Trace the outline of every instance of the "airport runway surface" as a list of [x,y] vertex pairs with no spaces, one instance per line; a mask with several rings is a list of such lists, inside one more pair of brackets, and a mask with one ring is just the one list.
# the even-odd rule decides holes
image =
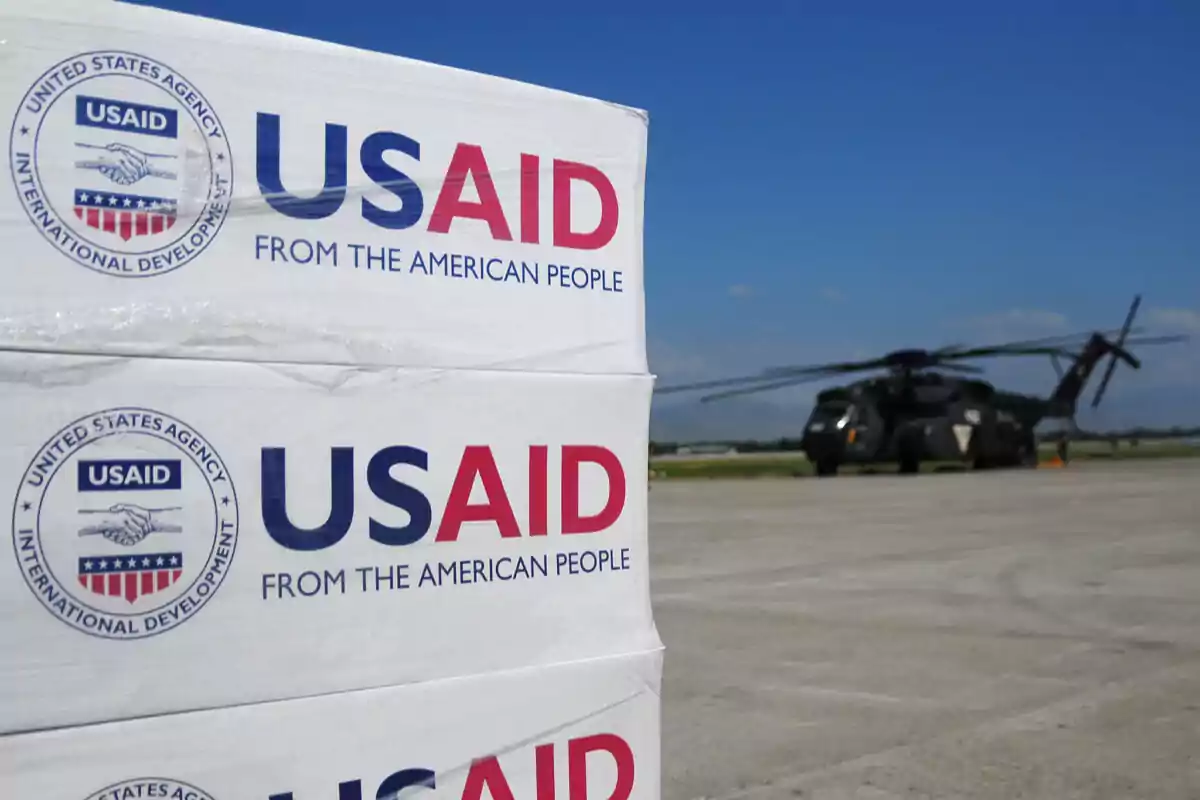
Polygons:
[[659,628],[665,642],[663,794],[667,800],[790,798],[961,798],[986,800],[1096,798],[1200,799],[1200,458],[1182,461],[1083,463],[1061,470],[788,480],[655,482],[650,494],[653,591]]

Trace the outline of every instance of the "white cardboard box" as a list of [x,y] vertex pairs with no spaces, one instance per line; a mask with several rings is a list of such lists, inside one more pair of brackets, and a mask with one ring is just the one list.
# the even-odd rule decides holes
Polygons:
[[92,0],[14,0],[0,6],[0,109],[11,121],[8,155],[11,185],[0,193],[0,218],[5,256],[0,262],[0,348],[275,361],[644,374],[642,243],[647,116],[635,109],[481,74],[145,7]]
[[659,645],[649,599],[646,530],[648,378],[354,368],[0,353],[0,485],[12,493],[12,548],[0,569],[0,733],[409,682],[652,649]]
[[166,798],[181,800],[364,800],[406,798],[481,800],[651,800],[660,796],[660,705],[661,653],[652,652],[561,666],[391,688],[0,737],[0,769],[7,799],[112,800]]

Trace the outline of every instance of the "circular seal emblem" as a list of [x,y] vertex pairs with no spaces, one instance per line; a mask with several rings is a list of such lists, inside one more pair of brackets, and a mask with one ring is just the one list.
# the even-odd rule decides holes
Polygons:
[[95,412],[62,428],[38,450],[21,479],[13,509],[13,547],[20,569],[31,591],[51,614],[79,631],[99,637],[120,640],[141,639],[174,629],[199,612],[218,590],[227,574],[237,546],[239,522],[236,493],[224,462],[208,440],[188,424],[165,414],[144,408],[124,407]]
[[10,135],[10,166],[17,193],[32,223],[51,244],[75,262],[100,273],[121,277],[147,277],[169,273],[194,260],[214,239],[228,214],[233,182],[232,158],[225,130],[211,104],[196,86],[170,67],[154,59],[124,51],[96,51],[73,56],[51,67],[27,90],[17,110]]
[[88,796],[85,800],[216,800],[209,793],[187,783],[167,778],[148,777],[128,780],[108,786]]

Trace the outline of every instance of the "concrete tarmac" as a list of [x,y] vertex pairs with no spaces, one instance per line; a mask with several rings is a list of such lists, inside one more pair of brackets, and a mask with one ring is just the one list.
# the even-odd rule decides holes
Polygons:
[[798,480],[657,482],[650,492],[652,579],[656,616],[665,643],[663,793],[666,800],[790,798],[957,798],[987,800],[1105,798],[1200,799],[1200,459],[1180,461],[1078,463],[1066,469]]

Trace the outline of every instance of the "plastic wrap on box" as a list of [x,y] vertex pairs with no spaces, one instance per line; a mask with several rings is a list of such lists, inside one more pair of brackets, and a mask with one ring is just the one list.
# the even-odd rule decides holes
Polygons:
[[360,800],[409,797],[484,800],[531,798],[574,800],[653,800],[660,797],[660,652],[648,652],[549,668],[184,714],[0,738],[0,761],[7,797],[70,800],[177,798],[181,800]]
[[647,118],[642,111],[501,78],[115,1],[17,0],[0,7],[0,108],[12,119],[8,155],[11,186],[0,193],[0,348],[246,360],[644,374],[642,240]]
[[657,648],[649,596],[646,534],[648,377],[383,369],[0,353],[0,486],[11,492],[11,547],[0,568],[0,733],[396,684]]

